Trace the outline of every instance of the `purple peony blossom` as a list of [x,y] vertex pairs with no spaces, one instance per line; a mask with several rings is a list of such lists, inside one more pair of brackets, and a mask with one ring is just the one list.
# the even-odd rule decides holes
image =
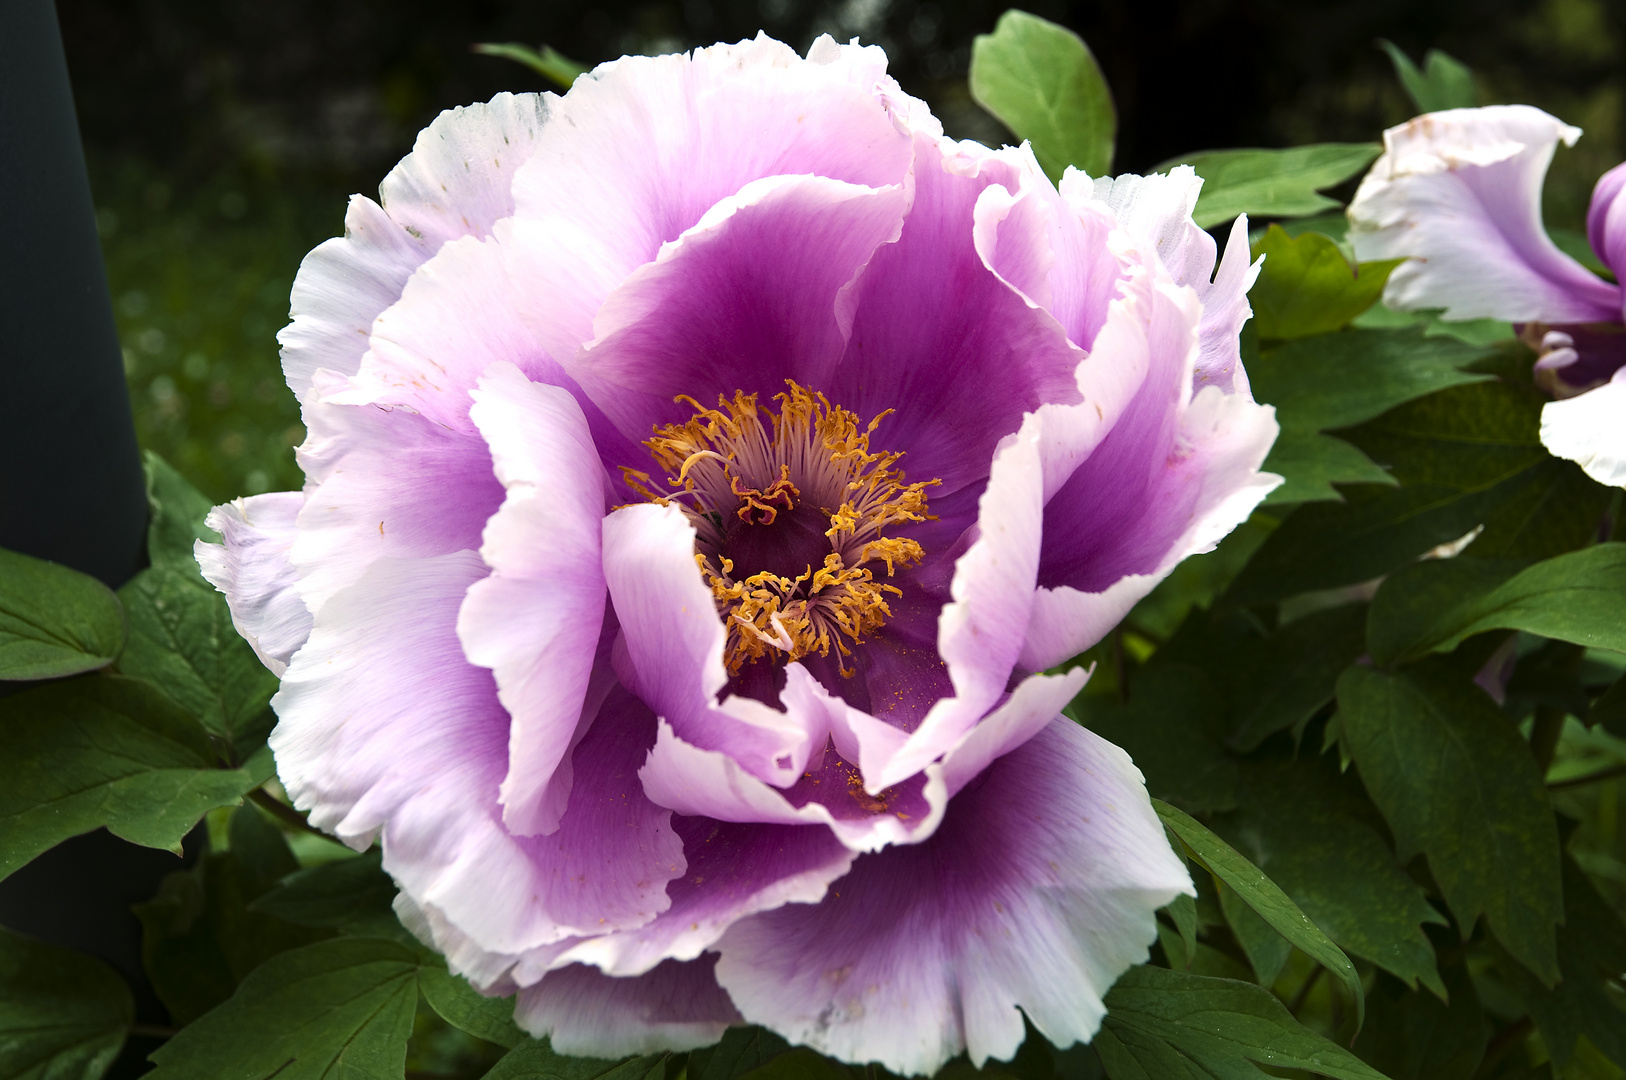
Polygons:
[[305,490],[237,500],[210,517],[225,543],[197,549],[205,574],[228,596],[237,627],[282,679],[273,744],[283,784],[312,822],[359,849],[379,838],[404,922],[485,992],[518,995],[516,1020],[563,1052],[605,1056],[714,1042],[728,1025],[751,1021],[838,1057],[921,1074],[967,1048],[975,1062],[1015,1052],[1028,1019],[1057,1045],[1091,1038],[1103,1016],[1102,994],[1155,938],[1153,910],[1192,888],[1125,753],[1058,714],[1088,673],[1044,673],[1097,641],[1184,556],[1212,548],[1278,480],[1258,470],[1277,430],[1271,409],[1251,401],[1237,345],[1253,273],[1240,220],[1215,277],[1215,242],[1190,219],[1200,181],[1186,168],[1168,176],[1048,182],[1029,151],[957,143],[886,75],[882,51],[820,39],[805,58],[765,37],[679,56],[622,59],[581,78],[566,96],[506,96],[441,115],[382,186],[382,203],[353,199],[343,236],[313,250],[295,282],[283,364],[306,421]]
[[[1591,272],[1556,246],[1543,227],[1540,201],[1543,180],[1558,143],[1573,145],[1582,132],[1531,106],[1515,105],[1453,110],[1423,115],[1384,133],[1385,150],[1362,183],[1349,211],[1354,249],[1360,260],[1408,258],[1388,279],[1383,302],[1398,310],[1444,308],[1444,319],[1495,318],[1521,324],[1520,333],[1540,354],[1536,367],[1542,382],[1559,399],[1544,407],[1540,438],[1554,455],[1576,461],[1599,483],[1626,487],[1626,301],[1620,286]],[[1596,183],[1587,219],[1587,238],[1597,259],[1617,275],[1626,269],[1626,163],[1607,171]]]

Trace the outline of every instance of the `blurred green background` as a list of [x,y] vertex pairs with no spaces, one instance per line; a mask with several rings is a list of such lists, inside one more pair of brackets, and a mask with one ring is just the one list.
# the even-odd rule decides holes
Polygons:
[[[60,0],[58,6],[86,149],[139,436],[216,499],[300,485],[292,450],[303,438],[295,402],[281,383],[275,334],[287,322],[289,286],[305,251],[340,229],[349,192],[375,193],[378,182],[437,111],[506,90],[547,89],[540,77],[509,61],[469,53],[481,41],[545,42],[588,64],[628,53],[665,52],[766,31],[802,49],[820,32],[882,44],[903,86],[931,102],[951,134],[998,143],[1006,133],[970,101],[965,86],[971,39],[991,29],[1004,0],[668,0],[585,5],[494,0],[449,4],[412,0]],[[1029,9],[1079,31],[1097,54],[1117,96],[1121,132],[1115,171],[1142,170],[1185,151],[1226,146],[1281,146],[1321,140],[1369,140],[1409,115],[1408,104],[1374,39],[1389,37],[1417,58],[1429,47],[1443,48],[1475,69],[1482,101],[1534,103],[1587,130],[1576,150],[1560,150],[1548,187],[1549,222],[1579,226],[1593,179],[1626,155],[1626,4],[1601,0],[1034,0]]]

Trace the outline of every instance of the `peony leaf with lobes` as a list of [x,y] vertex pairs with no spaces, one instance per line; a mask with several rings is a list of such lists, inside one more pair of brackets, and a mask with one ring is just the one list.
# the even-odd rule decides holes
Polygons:
[[107,674],[93,674],[38,687],[0,701],[0,726],[6,731],[7,751],[0,758],[0,877],[6,876],[61,840],[102,827],[133,843],[180,852],[180,841],[209,809],[234,804],[272,775],[271,754],[264,750],[239,769],[215,768],[205,732],[162,695],[139,681]]
[[245,760],[262,745],[275,720],[267,705],[278,681],[234,628],[225,597],[202,577],[193,553],[194,541],[220,539],[202,523],[210,502],[159,457],[148,454],[146,471],[152,519],[147,540],[152,564],[118,591],[129,617],[130,637],[118,664],[121,673],[150,682],[232,747],[237,760]]
[[1392,674],[1352,665],[1338,681],[1338,704],[1344,744],[1358,767],[1363,784],[1391,827],[1402,864],[1421,852],[1465,935],[1482,914],[1493,934],[1518,960],[1549,985],[1559,979],[1554,926],[1563,918],[1559,841],[1552,807],[1530,748],[1504,714],[1468,676],[1435,659]]
[[1146,965],[1130,968],[1106,995],[1107,1017],[1093,1043],[1110,1080],[1254,1080],[1267,1075],[1258,1065],[1305,1071],[1337,1080],[1384,1080],[1383,1076],[1343,1048],[1300,1025],[1283,1004],[1266,989],[1245,982],[1201,976]]
[[1388,55],[1403,86],[1420,114],[1460,108],[1471,108],[1479,103],[1471,70],[1453,57],[1438,48],[1427,50],[1421,70],[1402,49],[1389,40],[1379,39],[1378,44]]
[[1287,479],[1265,501],[1279,503],[1340,499],[1333,483],[1396,483],[1393,477],[1353,444],[1324,432],[1367,422],[1404,403],[1453,386],[1487,379],[1464,369],[1485,357],[1485,351],[1446,337],[1425,337],[1421,328],[1397,330],[1353,330],[1290,341],[1247,361],[1249,376],[1256,399],[1274,405],[1283,430],[1266,461],[1266,467]]
[[36,680],[61,678],[105,667],[117,657],[125,641],[125,618],[116,596],[102,583],[69,567],[0,548],[0,680]]
[[1375,143],[1325,143],[1281,149],[1239,149],[1204,151],[1178,157],[1156,166],[1154,171],[1166,172],[1178,164],[1190,164],[1205,183],[1192,217],[1203,229],[1222,224],[1244,213],[1257,217],[1303,217],[1339,206],[1338,201],[1317,193],[1353,177],[1374,160],[1382,148]]
[[73,950],[42,942],[0,928],[0,1076],[14,1080],[94,1080],[104,1074],[120,1051],[135,1011],[132,996],[123,979],[101,961]]
[[1052,181],[1059,182],[1069,164],[1093,176],[1104,176],[1111,169],[1117,120],[1111,94],[1097,61],[1081,37],[1066,28],[1014,8],[1001,16],[992,35],[979,35],[974,39],[969,77],[971,96],[1020,138],[1029,141],[1041,166]]
[[1208,828],[1182,811],[1154,798],[1153,806],[1167,828],[1179,837],[1195,858],[1282,937],[1320,963],[1343,984],[1356,1006],[1356,1027],[1364,1022],[1364,992],[1359,974],[1348,958],[1269,877]]
[[158,1067],[147,1075],[153,1080],[203,1080],[227,1076],[242,1080],[308,1080],[312,1078],[341,1077],[370,1080],[400,1080],[418,996],[419,953],[404,945],[378,939],[340,939],[317,943],[277,955],[247,976],[231,999],[195,1021],[150,1056]]
[[1621,618],[1622,597],[1626,595],[1626,543],[1609,542],[1526,566],[1515,560],[1431,560],[1402,569],[1386,581],[1374,598],[1369,617],[1369,642],[1375,662],[1384,665],[1416,659],[1435,651],[1449,651],[1469,636],[1495,629],[1517,630],[1585,646],[1626,652],[1626,621]]

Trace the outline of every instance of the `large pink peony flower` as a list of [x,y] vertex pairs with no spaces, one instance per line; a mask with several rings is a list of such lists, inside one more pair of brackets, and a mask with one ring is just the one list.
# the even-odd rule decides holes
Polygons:
[[[1553,454],[1577,462],[1600,484],[1626,485],[1626,293],[1561,251],[1542,226],[1542,183],[1559,141],[1572,146],[1583,133],[1538,109],[1523,104],[1428,113],[1384,133],[1384,152],[1362,183],[1348,210],[1355,253],[1363,260],[1407,258],[1389,277],[1383,301],[1396,310],[1443,309],[1444,319],[1494,318],[1514,322],[1540,355],[1535,368],[1558,399],[1543,408],[1540,438]],[[1626,163],[1597,180],[1587,218],[1587,239],[1598,260],[1617,274],[1626,269]]]
[[1277,425],[1249,396],[1237,346],[1251,273],[1239,223],[1214,282],[1215,243],[1191,223],[1195,176],[1047,181],[1029,151],[956,143],[886,75],[882,51],[819,40],[806,59],[764,37],[680,56],[621,59],[581,79],[566,96],[508,96],[440,116],[382,186],[382,205],[354,198],[344,236],[312,251],[296,281],[283,362],[308,424],[305,491],[243,499],[214,513],[225,546],[199,545],[204,571],[229,597],[237,626],[282,679],[273,744],[283,784],[312,822],[359,848],[379,837],[405,922],[487,992],[518,993],[517,1020],[564,1052],[600,1055],[705,1044],[744,1020],[846,1059],[929,1073],[957,1052],[1008,1058],[1023,1039],[1023,1014],[1061,1046],[1095,1033],[1106,988],[1154,939],[1153,910],[1191,888],[1126,754],[1059,715],[1087,673],[1043,673],[1092,644],[1184,556],[1212,547],[1275,482],[1258,471]]

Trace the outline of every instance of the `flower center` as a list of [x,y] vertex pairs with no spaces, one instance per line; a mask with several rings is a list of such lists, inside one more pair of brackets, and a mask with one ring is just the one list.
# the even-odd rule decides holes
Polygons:
[[737,391],[732,400],[720,395],[715,410],[686,397],[676,399],[695,409],[689,421],[657,428],[645,445],[666,474],[664,492],[652,491],[650,474],[624,469],[629,486],[653,502],[679,505],[696,526],[696,561],[729,631],[724,657],[731,675],[764,656],[789,662],[814,652],[827,657],[834,648],[843,677],[853,674],[844,659],[891,615],[888,598],[903,595],[898,587],[875,579],[882,567],[887,578],[920,560],[924,552],[915,540],[885,535],[896,525],[927,520],[925,490],[939,480],[909,484],[896,465],[902,453],[870,451],[869,440],[886,412],[861,429],[856,415],[791,382],[787,392],[776,395],[777,410],[759,407],[757,395]]

